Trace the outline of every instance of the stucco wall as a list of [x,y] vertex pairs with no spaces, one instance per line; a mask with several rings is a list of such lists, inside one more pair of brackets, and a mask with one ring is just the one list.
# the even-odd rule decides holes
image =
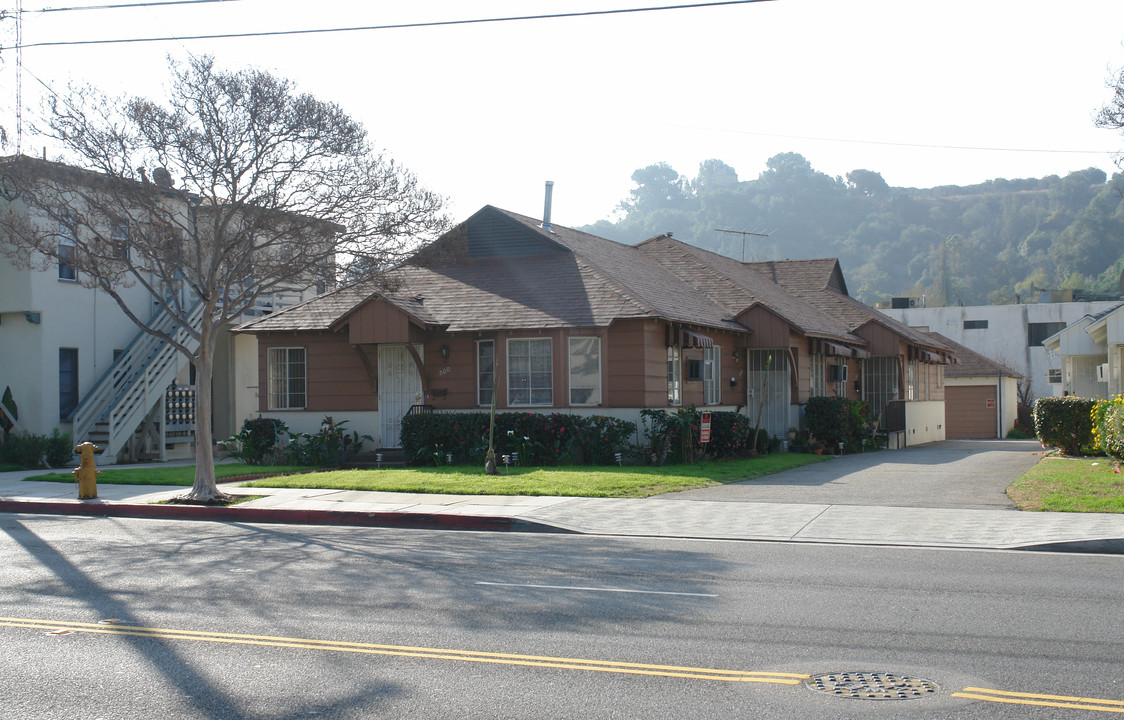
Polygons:
[[944,419],[944,401],[919,401],[905,403],[906,419],[906,433],[905,442],[906,446],[911,446],[945,440]]
[[[1118,302],[1075,302],[1070,303],[1044,303],[1019,305],[882,309],[883,313],[912,327],[918,327],[939,333],[991,359],[1002,363],[1028,380],[1035,398],[1046,397],[1054,394],[1048,379],[1048,369],[1062,367],[1058,356],[1050,357],[1042,346],[1028,347],[1027,332],[1029,323],[1056,322],[1073,323],[1088,314],[1095,314],[1114,307]],[[987,329],[964,329],[965,320],[987,320]]]

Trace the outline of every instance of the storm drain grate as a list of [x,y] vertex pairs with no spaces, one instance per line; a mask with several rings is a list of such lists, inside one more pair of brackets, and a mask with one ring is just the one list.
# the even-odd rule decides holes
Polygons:
[[806,681],[807,686],[814,690],[841,697],[870,700],[904,700],[921,698],[933,695],[940,688],[931,681],[921,678],[882,672],[837,672],[817,675]]

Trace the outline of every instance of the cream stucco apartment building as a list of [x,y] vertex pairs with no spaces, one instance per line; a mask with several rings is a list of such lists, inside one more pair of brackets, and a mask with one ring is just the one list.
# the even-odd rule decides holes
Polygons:
[[1045,302],[1015,305],[879,308],[881,312],[914,328],[938,333],[1022,375],[1034,398],[1063,394],[1062,357],[1056,352],[1048,352],[1043,342],[1084,318],[1096,316],[1120,305],[1118,301],[1091,301]]

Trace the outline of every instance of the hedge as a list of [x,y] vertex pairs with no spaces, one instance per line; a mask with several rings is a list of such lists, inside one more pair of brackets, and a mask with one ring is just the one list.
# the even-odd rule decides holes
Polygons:
[[[523,465],[598,464],[604,465],[613,463],[615,453],[628,451],[636,431],[635,423],[607,416],[586,417],[566,414],[516,413],[498,413],[496,417],[494,443],[497,456],[518,454],[518,463]],[[434,413],[405,416],[402,421],[401,442],[408,461],[414,464],[445,464],[450,454],[454,462],[483,463],[488,446],[489,413]]]
[[1045,446],[1052,446],[1060,448],[1064,454],[1077,456],[1087,449],[1092,450],[1096,444],[1093,433],[1093,412],[1097,403],[1096,399],[1071,396],[1064,397],[1046,397],[1038,399],[1034,406],[1033,414],[1035,431],[1040,442]]

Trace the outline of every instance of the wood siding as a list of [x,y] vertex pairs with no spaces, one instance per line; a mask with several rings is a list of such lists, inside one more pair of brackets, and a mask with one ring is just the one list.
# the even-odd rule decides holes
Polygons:
[[396,307],[380,298],[363,304],[348,320],[348,339],[351,344],[412,343],[420,342],[424,339],[420,329],[412,324],[408,316]]
[[607,391],[603,397],[609,407],[667,407],[667,355],[665,341],[665,324],[656,321],[639,319],[613,322],[608,348],[603,347]]
[[737,323],[753,329],[753,334],[746,339],[749,347],[766,349],[771,348],[788,347],[791,339],[790,324],[786,321],[764,306],[757,305],[741,313],[737,318]]
[[873,322],[869,322],[854,331],[854,334],[868,341],[869,345],[867,349],[872,356],[896,356],[905,358],[906,346],[901,337],[891,330]]
[[[259,383],[259,410],[264,413],[269,413],[267,356],[269,348],[284,347],[303,347],[306,351],[307,397],[305,410],[328,413],[335,411],[363,411],[378,410],[377,394],[372,389],[370,376],[353,347],[338,333],[272,333],[258,335]],[[372,363],[377,361],[371,353]]]

